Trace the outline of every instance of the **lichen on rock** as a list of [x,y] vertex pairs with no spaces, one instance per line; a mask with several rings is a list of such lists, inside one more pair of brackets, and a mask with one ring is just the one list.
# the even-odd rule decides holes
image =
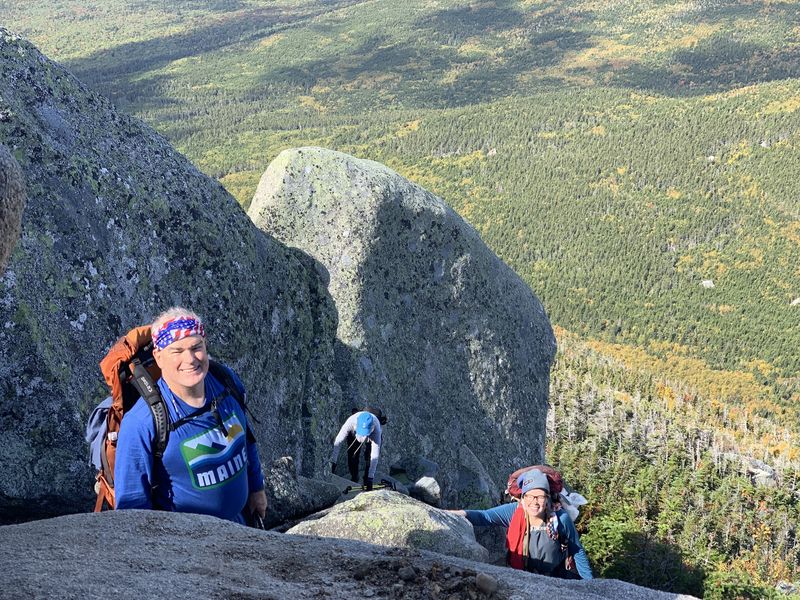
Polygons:
[[358,540],[385,546],[422,549],[484,562],[488,556],[487,551],[475,541],[472,526],[464,519],[393,491],[382,490],[362,493],[351,500],[337,505],[320,518],[306,520],[289,529],[287,533]]
[[32,45],[0,28],[0,142],[12,151],[26,178],[28,202],[19,245],[0,280],[0,429],[5,437],[0,453],[5,475],[0,481],[0,522],[85,510],[91,506],[93,476],[83,435],[85,417],[107,393],[97,364],[116,338],[176,303],[192,308],[205,319],[211,353],[240,373],[248,391],[248,407],[262,422],[255,427],[264,465],[280,456],[293,455],[301,475],[322,471],[330,450],[323,441],[337,423],[340,390],[331,375],[336,311],[311,259],[257,230],[231,196],[174,150],[165,139],[139,121],[116,111],[109,101],[89,91],[66,70],[41,55]]
[[423,455],[438,464],[444,503],[450,505],[476,501],[487,503],[497,500],[506,475],[521,465],[542,462],[549,374],[556,344],[547,316],[531,289],[484,244],[475,230],[439,199],[381,164],[318,148],[302,148],[282,152],[264,173],[248,213],[260,229],[314,257],[338,309],[336,379],[353,408],[376,402],[389,416],[381,462],[400,465]]

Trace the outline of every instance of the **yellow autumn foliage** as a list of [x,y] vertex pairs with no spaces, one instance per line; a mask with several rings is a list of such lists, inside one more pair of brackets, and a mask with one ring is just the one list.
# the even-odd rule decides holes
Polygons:
[[403,124],[397,131],[395,135],[399,138],[405,137],[411,133],[419,130],[421,122],[420,118]]
[[230,173],[219,180],[223,186],[236,200],[240,206],[245,206],[252,198],[253,193],[261,176],[261,171],[242,171],[240,172]]
[[285,35],[282,33],[276,33],[268,36],[259,41],[259,46],[263,48],[268,48],[274,45],[284,39]]
[[727,165],[731,165],[739,160],[748,157],[752,154],[752,146],[748,140],[742,140],[731,154],[727,161]]
[[312,96],[303,95],[298,97],[298,100],[301,106],[311,108],[323,114],[327,109]]

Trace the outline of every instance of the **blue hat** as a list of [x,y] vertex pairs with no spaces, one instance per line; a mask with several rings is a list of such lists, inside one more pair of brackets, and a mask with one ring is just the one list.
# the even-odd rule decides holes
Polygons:
[[361,436],[369,436],[374,428],[374,418],[372,414],[368,412],[363,412],[357,417],[356,431],[356,435]]
[[517,483],[521,491],[522,495],[533,489],[541,489],[548,493],[549,496],[550,490],[549,483],[546,475],[542,472],[536,469],[532,469],[521,474],[518,479]]

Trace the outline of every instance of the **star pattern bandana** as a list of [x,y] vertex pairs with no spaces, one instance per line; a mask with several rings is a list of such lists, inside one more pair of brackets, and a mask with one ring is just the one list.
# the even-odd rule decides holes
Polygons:
[[152,331],[153,342],[156,347],[162,350],[174,342],[184,338],[196,335],[205,338],[204,324],[199,320],[193,317],[185,316],[180,316],[163,323],[158,329]]

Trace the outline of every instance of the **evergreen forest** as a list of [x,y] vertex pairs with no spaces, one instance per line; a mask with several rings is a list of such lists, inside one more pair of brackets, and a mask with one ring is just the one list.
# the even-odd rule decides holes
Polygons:
[[[317,144],[384,163],[443,198],[479,231],[484,241],[526,281],[542,301],[557,332],[559,352],[552,376],[548,458],[589,501],[578,526],[597,574],[709,598],[776,598],[778,582],[800,582],[800,548],[797,539],[800,408],[800,184],[800,0],[403,0],[0,0],[1,25],[27,38],[125,111],[148,122],[207,174],[216,177],[246,209],[265,168],[283,148]],[[772,472],[768,483],[757,480],[754,464]]]

